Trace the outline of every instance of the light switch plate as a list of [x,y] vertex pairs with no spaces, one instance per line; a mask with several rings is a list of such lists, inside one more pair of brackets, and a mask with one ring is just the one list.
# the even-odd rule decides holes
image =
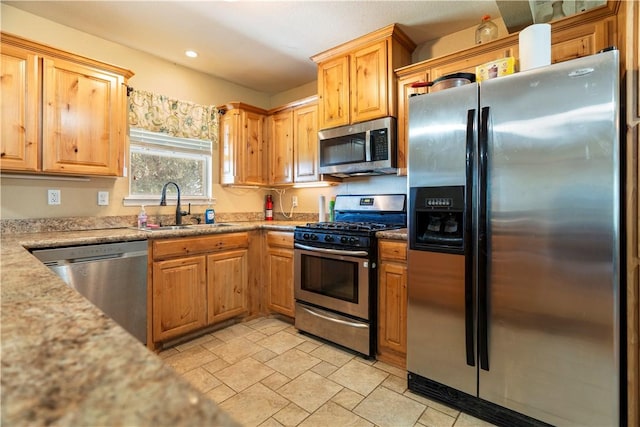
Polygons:
[[98,194],[98,205],[101,206],[105,206],[109,205],[109,192],[107,191],[99,191]]

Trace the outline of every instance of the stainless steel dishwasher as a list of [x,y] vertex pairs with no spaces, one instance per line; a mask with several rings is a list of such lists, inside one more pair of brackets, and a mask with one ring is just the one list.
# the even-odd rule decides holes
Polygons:
[[76,290],[144,344],[146,344],[147,300],[147,241],[132,241],[36,250],[31,253],[62,278],[68,285]]

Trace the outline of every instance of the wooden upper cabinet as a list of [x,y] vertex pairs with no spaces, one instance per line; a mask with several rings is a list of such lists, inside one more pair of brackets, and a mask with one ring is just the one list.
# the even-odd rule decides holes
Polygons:
[[318,106],[315,101],[313,104],[300,107],[294,110],[293,115],[295,141],[294,158],[294,182],[311,182],[320,180],[318,168]]
[[318,65],[318,84],[320,99],[318,110],[319,110],[320,128],[324,129],[349,124],[349,56],[341,56],[327,61]]
[[1,49],[2,55],[2,102],[1,121],[2,125],[1,142],[2,150],[0,163],[1,169],[21,172],[73,175],[123,176],[127,134],[127,108],[126,81],[134,74],[130,71],[7,34],[2,33]]
[[605,48],[616,44],[615,30],[616,26],[615,16],[592,22],[583,23],[577,22],[572,25],[567,25],[563,28],[555,29],[552,30],[552,47],[551,49],[552,63],[556,63],[594,54]]
[[423,94],[427,92],[427,87],[412,87],[417,83],[424,83],[429,81],[430,73],[428,69],[422,69],[398,78],[398,92],[399,96],[398,101],[397,143],[397,165],[400,175],[406,175],[407,171],[408,137],[408,102],[409,97],[415,94]]
[[222,115],[219,126],[220,140],[220,154],[221,184],[252,185],[261,185],[267,183],[266,169],[267,165],[267,156],[265,134],[267,111],[242,103],[234,102],[217,106],[218,111]]
[[270,183],[285,184],[293,182],[294,139],[294,134],[293,111],[286,110],[269,116],[270,139],[269,144],[270,159],[269,166]]
[[396,116],[396,80],[393,70],[398,67],[409,64],[415,44],[394,24],[314,56],[312,60],[318,64],[319,118],[319,130],[387,116]]
[[38,68],[39,60],[37,55],[26,50],[9,45],[2,45],[0,60],[0,83],[2,111],[0,117],[1,144],[0,161],[0,168],[7,169],[29,171],[34,171],[38,170],[39,146],[38,142],[39,102],[39,83]]
[[122,142],[126,137],[126,120],[121,102],[126,96],[122,77],[111,73],[102,72],[73,62],[57,59],[44,59],[43,88],[43,172],[68,172],[94,175],[117,176],[122,174],[124,154],[124,146]]
[[350,82],[353,89],[350,96],[352,121],[359,122],[389,115],[388,92],[389,79],[386,72],[387,56],[386,40],[359,50],[351,54]]

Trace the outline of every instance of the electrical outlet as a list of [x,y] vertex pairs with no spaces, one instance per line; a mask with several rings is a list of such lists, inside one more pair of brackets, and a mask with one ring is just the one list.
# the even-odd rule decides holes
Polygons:
[[109,192],[107,191],[99,191],[98,194],[98,205],[101,206],[105,206],[109,205]]
[[48,204],[51,205],[60,205],[61,203],[61,197],[60,190],[49,189],[48,192]]
[[298,206],[298,200],[297,196],[292,196],[292,207],[294,207],[294,208]]

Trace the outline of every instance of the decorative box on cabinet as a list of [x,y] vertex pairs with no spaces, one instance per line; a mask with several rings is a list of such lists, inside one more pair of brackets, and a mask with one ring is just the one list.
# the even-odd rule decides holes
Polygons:
[[407,321],[407,243],[402,241],[386,240],[379,240],[378,318],[378,341],[377,358],[381,360],[403,368],[406,366],[407,333],[406,329]]
[[217,107],[220,117],[219,129],[220,135],[220,151],[221,185],[260,185],[268,183],[266,170],[267,156],[265,136],[265,122],[267,115],[267,111],[244,103],[232,102]]
[[396,83],[394,69],[410,63],[412,53],[416,45],[394,24],[314,56],[311,59],[318,64],[319,118],[319,130],[386,116],[396,116]]
[[3,170],[19,172],[73,175],[123,176],[127,122],[126,81],[133,75],[131,71],[79,56],[2,32],[1,50],[2,84],[2,104],[16,106],[16,108],[3,108],[1,119],[2,124],[0,166]]

